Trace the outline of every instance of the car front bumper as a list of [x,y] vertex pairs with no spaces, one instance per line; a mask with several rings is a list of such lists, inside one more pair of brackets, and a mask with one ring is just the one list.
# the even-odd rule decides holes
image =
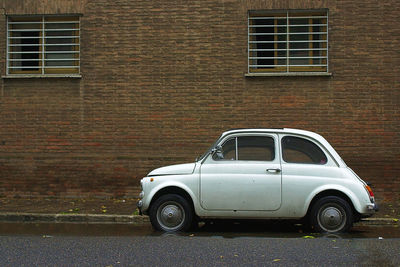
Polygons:
[[136,205],[139,211],[139,215],[143,215],[142,210],[143,205],[143,201],[141,200],[139,200]]

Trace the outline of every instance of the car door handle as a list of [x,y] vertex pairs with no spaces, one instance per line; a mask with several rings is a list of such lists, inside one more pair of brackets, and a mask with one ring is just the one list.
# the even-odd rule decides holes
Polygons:
[[280,173],[281,171],[281,169],[267,169],[266,171],[270,173]]

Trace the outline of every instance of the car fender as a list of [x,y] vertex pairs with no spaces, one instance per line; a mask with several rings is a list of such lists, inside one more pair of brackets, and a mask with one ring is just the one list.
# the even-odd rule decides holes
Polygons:
[[148,195],[147,202],[149,206],[152,201],[154,197],[159,191],[169,187],[176,187],[181,189],[187,193],[191,198],[192,201],[195,208],[196,210],[196,204],[198,203],[196,195],[193,192],[188,186],[181,182],[175,181],[166,181],[159,184],[152,189]]
[[344,186],[335,184],[326,184],[328,185],[323,185],[319,187],[318,187],[312,191],[306,200],[305,211],[304,209],[304,214],[306,214],[310,207],[312,201],[316,196],[322,192],[332,190],[338,191],[342,193],[348,197],[352,203],[348,204],[352,204],[356,211],[360,212],[362,211],[361,204],[358,199],[353,192]]

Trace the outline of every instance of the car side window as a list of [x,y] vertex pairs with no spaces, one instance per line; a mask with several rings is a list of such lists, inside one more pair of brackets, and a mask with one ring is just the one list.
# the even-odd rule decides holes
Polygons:
[[237,138],[238,146],[238,160],[257,161],[273,161],[275,157],[275,150],[274,139],[270,137],[258,136],[246,136]]
[[233,160],[256,161],[273,161],[275,158],[275,145],[273,137],[259,136],[242,136],[228,139],[221,147],[221,151],[213,154],[213,160]]
[[322,165],[327,163],[327,158],[323,151],[315,144],[312,142],[303,138],[296,137],[292,136],[286,136],[282,138],[282,152],[283,160],[288,163],[295,163],[316,164],[320,164]]

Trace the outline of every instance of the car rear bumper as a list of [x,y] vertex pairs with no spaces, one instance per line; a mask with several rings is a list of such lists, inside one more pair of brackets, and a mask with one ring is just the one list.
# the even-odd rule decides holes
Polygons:
[[368,204],[366,208],[368,212],[361,214],[361,218],[366,218],[370,217],[375,214],[375,213],[379,211],[379,207],[378,203],[374,202],[375,203]]

